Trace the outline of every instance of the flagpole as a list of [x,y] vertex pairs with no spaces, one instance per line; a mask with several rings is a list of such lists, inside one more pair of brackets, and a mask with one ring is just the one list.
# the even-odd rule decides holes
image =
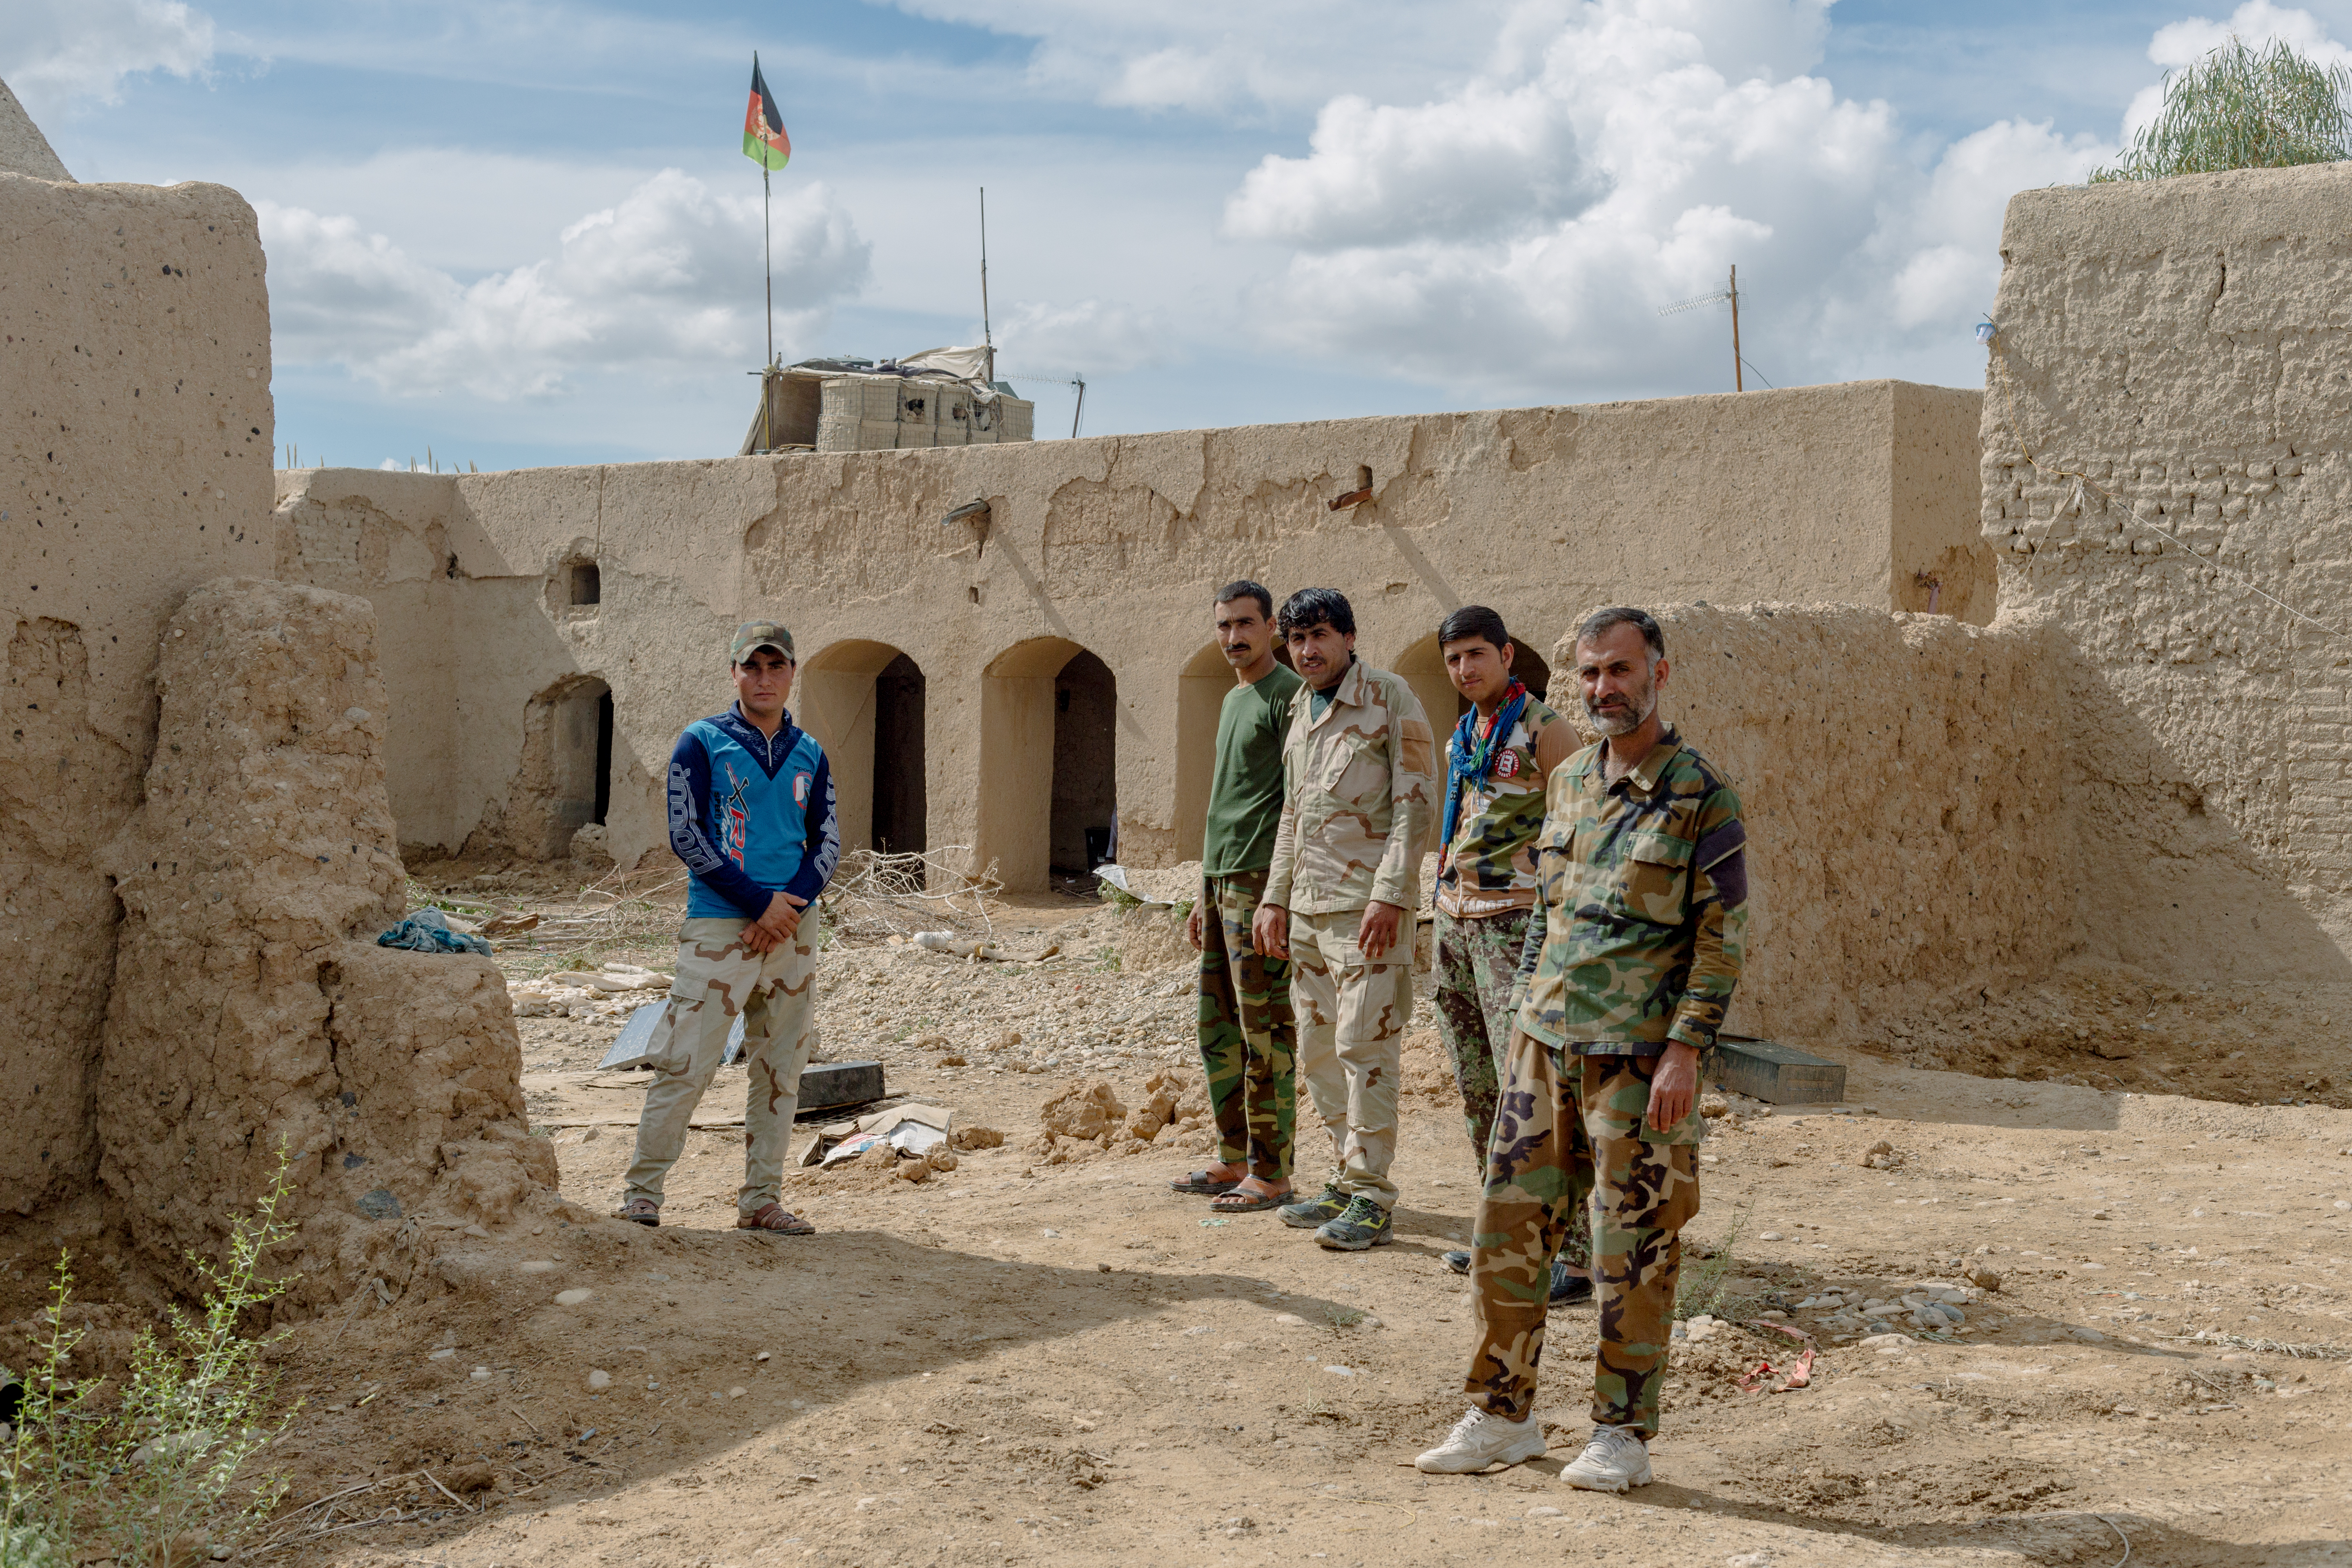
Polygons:
[[773,344],[772,226],[770,203],[771,172],[763,162],[762,168],[763,199],[763,269],[766,275],[766,323],[767,365],[772,368],[775,360]]

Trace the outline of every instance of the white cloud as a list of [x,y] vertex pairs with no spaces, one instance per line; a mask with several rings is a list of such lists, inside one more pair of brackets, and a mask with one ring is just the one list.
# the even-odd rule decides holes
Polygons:
[[[577,372],[618,370],[666,379],[751,367],[763,350],[761,205],[756,198],[721,195],[675,169],[645,181],[615,205],[585,216],[563,230],[556,255],[467,282],[412,258],[383,236],[364,234],[354,219],[257,203],[268,264],[275,355],[288,363],[339,363],[395,394],[421,395],[459,391],[492,400],[549,395]],[[828,187],[813,183],[778,199],[774,231],[778,346],[788,358],[814,346],[834,304],[855,294],[867,276],[870,249]]]
[[1889,105],[1843,99],[1816,75],[1827,7],[1819,0],[1539,0],[1508,19],[1485,72],[1422,104],[1396,108],[1343,96],[1325,105],[1304,158],[1267,157],[1245,177],[1226,205],[1226,233],[1283,248],[1282,270],[1252,301],[1262,331],[1307,353],[1340,355],[1501,399],[1576,384],[1631,390],[1728,383],[1727,331],[1691,318],[1659,319],[1658,306],[1719,288],[1731,263],[1740,266],[1746,356],[1782,384],[1862,374],[1945,336],[1959,342],[1997,282],[1999,219],[2009,195],[2021,187],[2081,177],[2108,149],[2041,126],[2003,121],[1951,144],[1925,167]]
[[0,73],[36,119],[79,99],[119,103],[122,79],[132,74],[158,69],[184,78],[201,74],[212,65],[215,28],[210,16],[178,0],[9,0],[0,7]]
[[1034,41],[1025,76],[1032,89],[1109,106],[1240,118],[1311,106],[1344,88],[1361,92],[1402,91],[1450,71],[1474,69],[1492,31],[1513,8],[1509,0],[1472,0],[1384,8],[1370,14],[1356,0],[1290,0],[1274,6],[1258,0],[1194,0],[1183,5],[1111,5],[1102,0],[887,0],[907,13]]
[[1170,359],[1167,325],[1155,310],[1090,298],[1065,307],[1033,303],[1018,306],[997,333],[1000,364],[1007,371],[1106,375],[1153,367]]

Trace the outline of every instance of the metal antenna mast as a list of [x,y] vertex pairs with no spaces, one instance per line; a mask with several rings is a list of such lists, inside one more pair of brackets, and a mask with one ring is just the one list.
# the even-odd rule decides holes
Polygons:
[[981,256],[980,277],[983,312],[983,336],[987,357],[989,381],[992,384],[996,379],[988,297],[985,209],[985,188],[980,186],[980,239]]

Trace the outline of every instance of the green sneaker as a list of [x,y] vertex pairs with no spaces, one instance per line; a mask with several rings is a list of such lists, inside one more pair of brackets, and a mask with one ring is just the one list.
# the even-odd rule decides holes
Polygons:
[[1285,1225],[1297,1228],[1318,1229],[1341,1214],[1348,1207],[1349,1200],[1334,1183],[1328,1183],[1315,1198],[1281,1206],[1276,1212]]
[[1358,1251],[1393,1241],[1391,1215],[1370,1197],[1359,1195],[1350,1200],[1344,1211],[1316,1230],[1316,1240],[1327,1249]]

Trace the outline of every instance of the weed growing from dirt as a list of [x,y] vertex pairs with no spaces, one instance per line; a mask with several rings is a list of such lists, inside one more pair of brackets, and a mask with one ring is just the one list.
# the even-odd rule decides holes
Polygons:
[[69,1254],[57,1263],[38,1362],[26,1373],[16,1423],[0,1446],[0,1568],[56,1568],[100,1557],[170,1568],[202,1561],[215,1546],[233,1545],[278,1504],[286,1483],[273,1475],[239,1478],[252,1459],[285,1429],[295,1411],[270,1415],[275,1379],[258,1363],[259,1343],[237,1331],[247,1314],[282,1293],[288,1281],[261,1277],[264,1254],[296,1232],[277,1213],[291,1189],[290,1157],[282,1145],[275,1178],[251,1216],[235,1215],[226,1261],[218,1266],[192,1252],[190,1259],[205,1283],[201,1313],[168,1306],[164,1331],[143,1331],[133,1349],[129,1375],[119,1384],[69,1378],[67,1365],[84,1331],[67,1326],[73,1282]]
[[1732,1288],[1738,1277],[1737,1245],[1751,1215],[1753,1200],[1735,1209],[1727,1234],[1701,1255],[1686,1243],[1686,1256],[1678,1279],[1674,1315],[1677,1321],[1701,1315],[1727,1315],[1734,1303]]

